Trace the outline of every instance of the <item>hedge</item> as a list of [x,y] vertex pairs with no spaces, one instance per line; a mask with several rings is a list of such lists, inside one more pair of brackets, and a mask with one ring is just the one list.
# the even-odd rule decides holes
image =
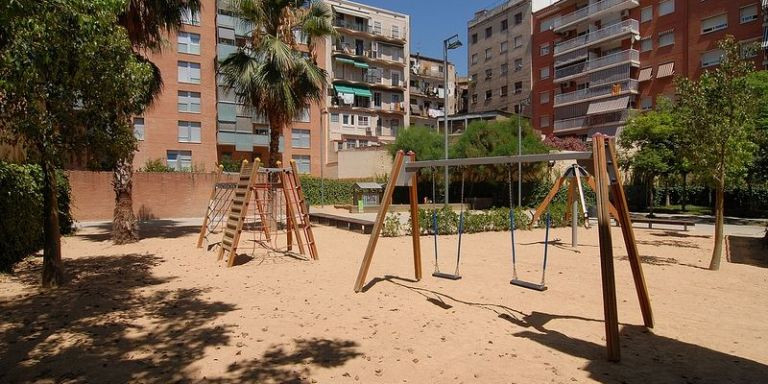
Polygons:
[[[43,199],[42,190],[43,180],[41,168],[36,165],[19,165],[0,162],[0,210],[4,218],[0,221],[0,272],[10,272],[13,266],[27,256],[41,249],[43,245]],[[73,230],[73,219],[70,212],[70,188],[68,179],[63,172],[58,172],[58,182],[59,192],[58,196],[60,225],[62,234],[70,234]]]
[[353,204],[353,187],[356,181],[327,179],[322,181],[323,191],[323,195],[321,200],[321,179],[310,176],[301,176],[300,179],[302,188],[309,205],[319,205],[322,203],[330,205],[339,204]]

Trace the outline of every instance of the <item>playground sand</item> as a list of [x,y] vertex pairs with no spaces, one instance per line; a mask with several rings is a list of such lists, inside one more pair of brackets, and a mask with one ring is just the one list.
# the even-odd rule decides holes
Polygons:
[[[238,266],[227,269],[214,253],[194,248],[197,227],[177,227],[143,232],[144,239],[135,245],[111,246],[106,229],[91,228],[63,240],[65,263],[72,280],[67,287],[43,292],[36,285],[42,263],[38,257],[20,264],[14,276],[0,276],[0,383],[764,383],[768,376],[768,280],[765,265],[734,264],[725,260],[719,272],[706,271],[712,244],[708,233],[636,229],[657,326],[652,331],[643,326],[620,230],[613,228],[619,317],[621,324],[622,363],[606,362],[597,229],[580,230],[578,252],[569,248],[570,229],[553,229],[551,236],[562,244],[550,246],[546,293],[512,287],[509,233],[468,234],[464,238],[460,282],[429,277],[433,264],[432,238],[422,238],[425,278],[420,283],[408,280],[414,278],[410,237],[381,238],[368,277],[366,293],[355,294],[352,288],[369,236],[324,227],[315,227],[321,260],[312,262],[256,250],[251,256],[240,256]],[[517,232],[520,277],[536,281],[540,276],[543,230]],[[452,271],[455,261],[456,236],[441,237],[442,271]],[[248,242],[240,250],[251,255],[254,246]],[[762,254],[758,247],[741,247]]]

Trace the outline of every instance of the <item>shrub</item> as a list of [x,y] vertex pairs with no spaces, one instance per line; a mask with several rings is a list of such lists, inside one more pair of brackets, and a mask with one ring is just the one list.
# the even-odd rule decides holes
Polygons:
[[242,163],[237,161],[235,161],[230,158],[223,158],[220,163],[220,164],[223,168],[224,173],[225,172],[236,172],[234,173],[240,172],[241,167]]
[[142,172],[153,172],[160,173],[175,172],[175,169],[166,165],[163,159],[150,159],[145,162],[145,166],[139,170]]
[[338,204],[352,204],[353,194],[353,187],[355,181],[326,179],[323,182],[323,199],[321,199],[321,179],[311,176],[305,175],[300,177],[301,184],[306,198],[310,205],[318,205],[322,203],[331,205]]
[[[4,218],[0,222],[0,272],[9,272],[15,264],[28,255],[40,249],[43,244],[43,203],[42,186],[43,180],[41,168],[35,165],[19,165],[0,162],[0,210]],[[69,211],[70,197],[70,189],[68,180],[63,173],[58,173],[57,178],[59,192],[58,196],[60,229],[62,234],[73,233],[73,219]]]
[[382,229],[382,236],[387,237],[396,237],[402,235],[402,225],[400,219],[400,213],[389,213],[386,217],[384,221],[384,225]]

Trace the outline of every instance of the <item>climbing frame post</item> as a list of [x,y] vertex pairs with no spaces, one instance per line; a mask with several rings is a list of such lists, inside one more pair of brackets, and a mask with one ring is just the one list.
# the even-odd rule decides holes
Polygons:
[[[418,202],[418,172],[413,172],[411,176],[409,191],[409,197],[411,221],[411,228],[413,247],[414,268],[415,274],[415,279],[418,281],[422,279],[422,266],[420,240],[420,228]],[[407,155],[410,162],[416,162],[416,154],[410,150]]]
[[252,165],[245,161],[243,162],[231,205],[228,214],[221,247],[218,254],[218,258],[220,261],[227,252],[228,256],[227,261],[227,266],[230,267],[234,265],[238,245],[243,228],[244,221],[248,213],[248,208],[254,183],[257,177],[258,171],[260,164],[260,160],[256,159]]
[[209,199],[209,203],[207,208],[205,217],[204,217],[200,232],[197,243],[197,248],[202,248],[204,240],[207,234],[208,230],[208,226],[211,219],[211,215],[215,215],[215,210],[217,190],[220,179],[223,172],[223,166],[219,165],[215,174],[214,181],[213,185]]

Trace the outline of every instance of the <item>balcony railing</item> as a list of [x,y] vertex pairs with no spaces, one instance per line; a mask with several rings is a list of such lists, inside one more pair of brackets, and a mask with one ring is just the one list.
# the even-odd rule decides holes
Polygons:
[[440,78],[441,80],[444,76],[444,73],[439,71],[432,70],[431,68],[420,68],[416,69],[412,68],[411,71],[414,74],[427,77]]
[[633,19],[629,19],[600,29],[596,31],[565,41],[556,45],[554,49],[554,54],[557,55],[565,53],[575,49],[582,48],[600,41],[628,33],[639,34],[639,22]]
[[562,120],[558,120],[554,122],[554,131],[555,133],[574,130],[584,129],[612,124],[619,124],[627,121],[629,114],[627,110],[624,110],[596,116],[582,116],[574,118]]
[[568,93],[556,95],[555,98],[554,105],[558,106],[563,104],[583,101],[587,101],[594,98],[616,95],[627,92],[637,92],[638,88],[638,84],[637,80],[631,79],[625,79],[621,82],[618,82],[614,84],[605,85],[597,87],[592,87]]
[[556,132],[586,128],[588,125],[588,119],[585,115],[584,117],[579,117],[570,119],[562,120],[558,120],[554,122],[554,132]]
[[566,67],[560,68],[555,71],[555,78],[556,80],[583,73],[594,71],[605,67],[630,61],[639,61],[639,51],[632,49],[620,52],[601,57],[585,62],[574,64]]
[[563,55],[557,56],[554,63],[555,67],[561,66],[570,62],[581,60],[588,58],[588,53],[589,53],[587,48],[583,48]]
[[383,28],[369,25],[365,23],[360,23],[352,22],[342,19],[334,19],[334,26],[337,27],[359,32],[363,32],[372,35],[383,37],[387,39],[405,40],[405,31],[390,29],[386,32]]
[[620,9],[632,8],[638,6],[638,0],[604,0],[592,4],[556,19],[553,24],[553,28],[556,32],[559,29],[577,22],[591,16],[592,18],[602,12],[618,6],[624,6]]
[[389,56],[385,55],[378,51],[374,51],[369,48],[360,48],[347,43],[338,43],[333,46],[334,52],[343,53],[349,55],[361,56],[372,59],[393,62],[404,65],[405,63],[402,56],[401,57]]

